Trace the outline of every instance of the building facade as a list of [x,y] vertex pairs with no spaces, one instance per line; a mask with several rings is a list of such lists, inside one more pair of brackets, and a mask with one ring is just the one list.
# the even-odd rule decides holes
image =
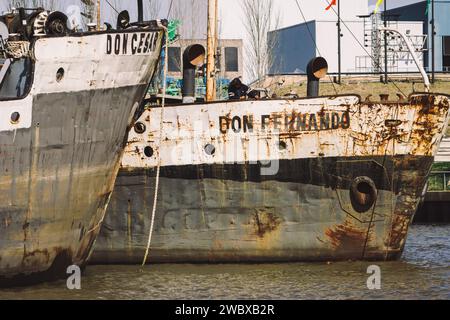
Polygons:
[[[243,41],[239,39],[225,39],[219,41],[217,59],[217,68],[220,76],[227,79],[231,79],[242,76],[243,72],[243,65],[242,61],[243,57]],[[174,77],[181,78],[183,69],[182,60],[182,56],[185,49],[189,46],[195,44],[200,44],[206,48],[206,40],[202,39],[190,39],[186,40],[179,40],[169,46],[169,63],[168,68],[169,76]]]
[[[273,75],[305,73],[306,66],[310,59],[316,56],[322,56],[328,60],[330,73],[336,73],[339,69],[337,14],[337,9],[326,11],[322,8],[316,15],[316,19],[273,31],[269,35],[270,43],[278,44],[269,48],[273,59],[268,72]],[[384,13],[374,14],[366,1],[348,0],[341,0],[341,48],[340,52],[341,72],[346,73],[366,73],[379,72],[385,68],[384,62],[385,50],[383,33],[381,29],[383,25]],[[414,45],[416,53],[423,64],[427,62],[427,31],[423,21],[406,15],[403,16],[391,10],[386,13],[389,27],[405,34]],[[393,36],[388,37],[388,72],[417,72],[418,69],[404,44],[399,37]],[[423,8],[423,14],[425,18],[425,5],[421,4]],[[361,5],[365,5],[365,10],[361,9]]]
[[[450,11],[450,0],[434,0],[435,22],[435,70],[439,72],[450,72],[450,21],[449,17]],[[431,71],[432,61],[432,57],[430,53],[432,49],[432,44],[431,40],[432,34],[431,26],[432,18],[432,11],[430,7],[427,15],[427,1],[425,0],[420,2],[409,5],[396,8],[389,10],[389,15],[398,15],[398,19],[402,21],[416,21],[423,24],[424,32],[428,37],[428,41],[426,42],[425,67],[428,71]]]
[[[218,51],[216,57],[217,82],[218,98],[226,98],[228,95],[228,85],[232,79],[243,76],[243,41],[239,39],[226,39],[219,40]],[[183,51],[189,46],[195,44],[200,44],[206,48],[208,42],[204,39],[183,39],[171,44],[168,50],[168,81],[167,85],[169,94],[176,96],[181,95],[182,80],[183,74]],[[205,65],[198,70],[197,77],[197,96],[204,96],[206,91],[206,81],[204,76],[206,71],[206,60]]]

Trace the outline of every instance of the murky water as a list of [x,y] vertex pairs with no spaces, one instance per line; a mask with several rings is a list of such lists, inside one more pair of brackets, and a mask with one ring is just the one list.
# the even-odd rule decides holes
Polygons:
[[382,273],[382,289],[375,291],[368,290],[366,285],[367,277],[367,267],[373,263],[359,262],[334,263],[330,265],[319,263],[278,264],[260,265],[157,265],[148,267],[141,271],[137,266],[89,266],[82,278],[82,290],[76,291],[67,290],[65,281],[31,287],[6,290],[0,290],[0,299],[450,299],[450,226],[413,226],[408,240],[407,249],[401,262],[379,263]]

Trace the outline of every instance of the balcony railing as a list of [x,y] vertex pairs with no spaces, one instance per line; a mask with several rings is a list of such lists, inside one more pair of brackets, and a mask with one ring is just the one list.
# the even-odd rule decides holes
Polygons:
[[428,192],[450,192],[450,171],[434,171],[430,174],[429,181]]

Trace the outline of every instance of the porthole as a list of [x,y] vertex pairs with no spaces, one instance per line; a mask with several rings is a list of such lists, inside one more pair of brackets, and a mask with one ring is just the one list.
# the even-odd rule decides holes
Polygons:
[[137,122],[134,127],[135,132],[138,134],[143,134],[146,130],[146,126],[145,124],[141,122]]
[[216,151],[215,147],[211,144],[207,144],[204,149],[206,154],[210,156],[213,156],[214,155]]
[[56,74],[56,81],[58,82],[62,81],[63,77],[64,79],[65,70],[63,68],[59,68]]
[[18,112],[13,112],[11,115],[10,119],[12,124],[15,124],[19,123],[20,119],[20,113]]
[[144,148],[144,153],[146,157],[150,158],[154,155],[154,151],[152,147],[148,146]]
[[280,141],[278,145],[279,150],[281,151],[285,151],[287,148],[287,143],[284,141]]

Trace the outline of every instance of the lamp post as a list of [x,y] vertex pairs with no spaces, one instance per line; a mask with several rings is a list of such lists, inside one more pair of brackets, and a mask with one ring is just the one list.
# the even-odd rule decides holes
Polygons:
[[[387,42],[388,36],[387,38],[387,33],[385,30],[384,35],[384,65],[385,65],[384,83],[387,84],[388,82],[388,46]],[[383,11],[384,17],[384,28],[387,28],[387,0],[385,0],[384,3],[384,13]]]
[[341,28],[341,24],[340,5],[340,0],[338,0],[338,4],[337,2],[338,8],[338,20],[337,24],[338,30],[338,83],[341,84],[341,76],[342,78],[341,69],[341,39],[342,35]]
[[431,82],[434,83],[435,81],[435,34],[436,36],[435,27],[435,2],[436,1],[432,0],[431,7],[432,5],[431,12],[431,16],[432,14],[431,21],[431,36],[432,50],[431,55],[432,53],[432,59],[431,57],[432,63],[432,73]]

